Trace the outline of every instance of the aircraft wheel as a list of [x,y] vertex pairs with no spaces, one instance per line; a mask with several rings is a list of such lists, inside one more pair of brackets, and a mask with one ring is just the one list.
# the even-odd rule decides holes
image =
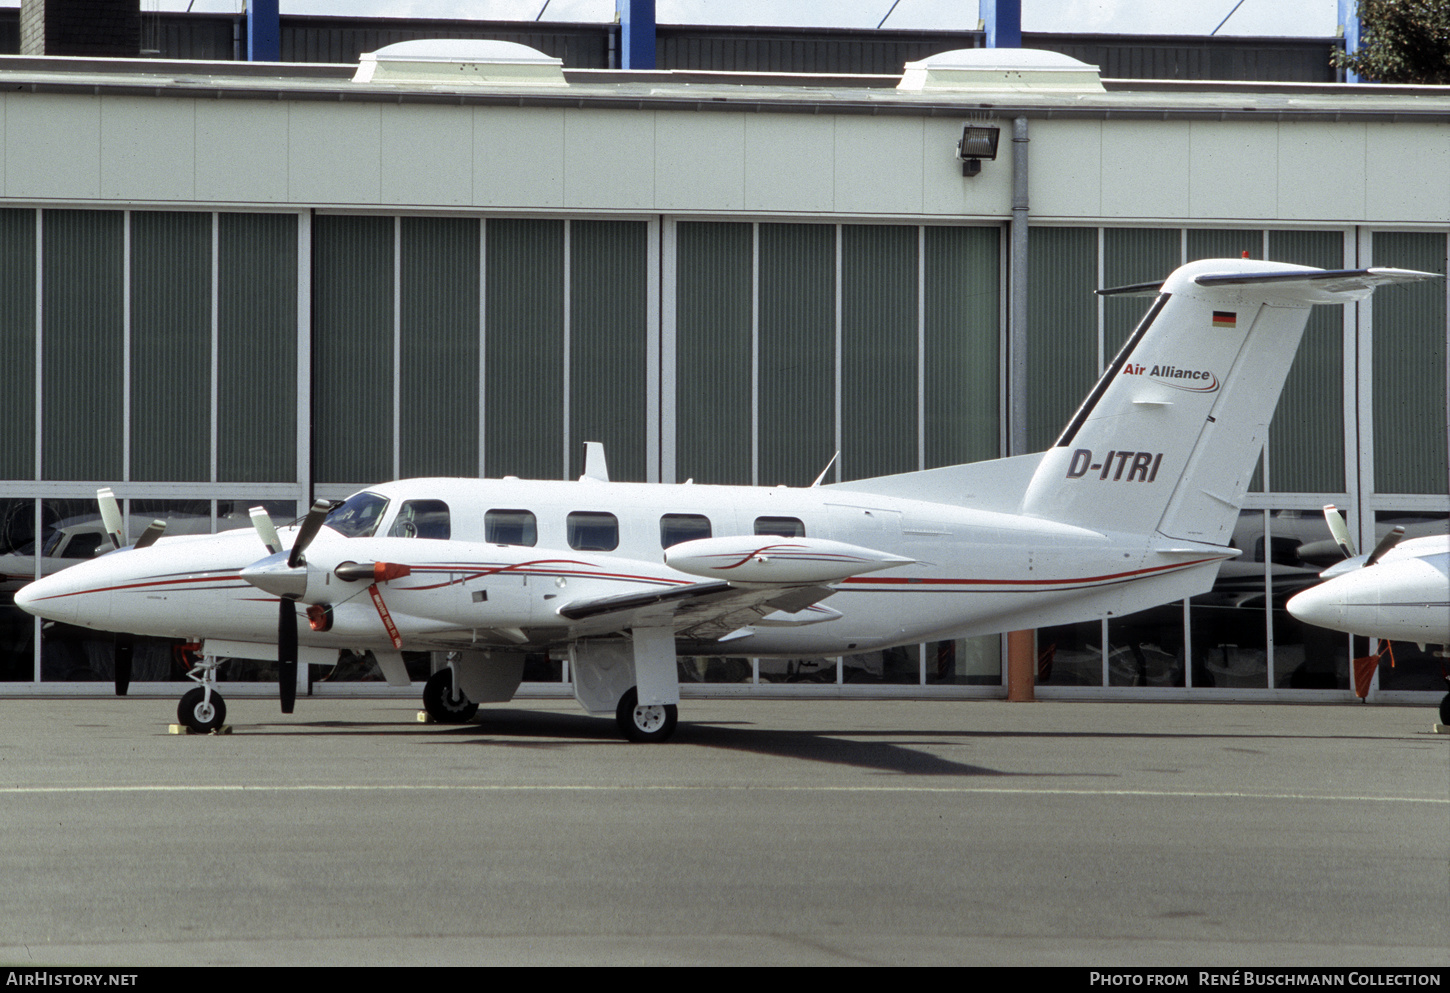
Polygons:
[[208,702],[203,687],[195,687],[182,696],[178,706],[178,720],[196,733],[208,733],[217,729],[224,723],[226,712],[225,702],[219,693],[213,692]]
[[423,703],[425,711],[438,723],[466,723],[474,717],[478,709],[478,704],[472,702],[460,693],[456,700],[452,697],[453,679],[452,670],[445,668],[430,676],[423,691]]
[[632,687],[621,699],[616,710],[616,722],[623,736],[630,741],[640,743],[665,741],[673,734],[677,721],[677,707],[673,705],[654,705],[642,706],[637,703],[637,689]]
[[1439,711],[1440,723],[1443,725],[1450,725],[1450,693],[1447,693],[1439,705]]

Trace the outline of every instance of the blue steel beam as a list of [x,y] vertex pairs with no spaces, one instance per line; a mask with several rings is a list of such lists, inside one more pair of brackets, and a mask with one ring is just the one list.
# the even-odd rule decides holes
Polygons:
[[[1343,38],[1346,54],[1355,54],[1360,46],[1360,23],[1357,13],[1357,0],[1338,0],[1337,7],[1338,22]],[[1346,68],[1344,71],[1346,83],[1363,83],[1358,74]]]
[[280,62],[279,0],[246,0],[247,61]]
[[616,0],[616,7],[621,33],[621,69],[654,69],[656,65],[656,13],[654,0]]
[[985,47],[1022,48],[1021,15],[1021,0],[979,0],[979,13],[984,23],[985,33]]

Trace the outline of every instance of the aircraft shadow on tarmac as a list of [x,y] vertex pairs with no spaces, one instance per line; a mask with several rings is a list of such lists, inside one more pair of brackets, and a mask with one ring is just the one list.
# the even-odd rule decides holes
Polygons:
[[[1103,775],[1079,772],[1019,773],[954,761],[911,746],[919,743],[924,750],[942,744],[941,739],[978,737],[976,732],[955,729],[947,731],[771,730],[752,725],[738,727],[719,722],[682,724],[671,744],[643,747],[616,739],[612,720],[584,715],[493,708],[483,720],[455,726],[339,721],[252,725],[269,734],[310,734],[324,728],[362,734],[415,736],[454,748],[465,742],[482,746],[545,749],[572,748],[580,745],[617,747],[648,751],[694,747],[732,750],[774,757],[826,763],[899,774],[968,777],[1075,777]],[[860,741],[861,736],[892,737],[893,741]]]

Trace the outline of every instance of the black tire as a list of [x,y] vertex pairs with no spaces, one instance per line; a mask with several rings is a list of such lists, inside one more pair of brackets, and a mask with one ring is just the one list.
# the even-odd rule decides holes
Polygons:
[[226,715],[225,703],[221,695],[213,691],[208,704],[205,691],[202,687],[195,687],[182,696],[177,711],[179,721],[196,733],[210,733],[223,725]]
[[1439,708],[1439,718],[1442,725],[1450,726],[1450,693],[1447,693],[1440,703]]
[[478,704],[472,702],[460,693],[456,702],[452,697],[453,673],[450,668],[444,668],[430,676],[425,685],[423,693],[423,705],[426,712],[438,723],[451,724],[468,723],[478,711]]
[[668,705],[638,706],[637,688],[631,687],[621,698],[616,711],[616,721],[621,734],[630,742],[645,743],[663,742],[673,734],[677,723],[677,706],[672,704]]

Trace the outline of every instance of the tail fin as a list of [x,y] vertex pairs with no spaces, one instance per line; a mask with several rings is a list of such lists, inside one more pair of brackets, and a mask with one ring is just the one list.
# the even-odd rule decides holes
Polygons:
[[1434,274],[1387,269],[1329,271],[1287,264],[1246,260],[1204,260],[1180,267],[1164,282],[1153,305],[1038,468],[1026,490],[1022,512],[1100,531],[1160,534],[1221,545],[1228,541],[1312,305],[1362,299],[1383,283],[1439,278]]

